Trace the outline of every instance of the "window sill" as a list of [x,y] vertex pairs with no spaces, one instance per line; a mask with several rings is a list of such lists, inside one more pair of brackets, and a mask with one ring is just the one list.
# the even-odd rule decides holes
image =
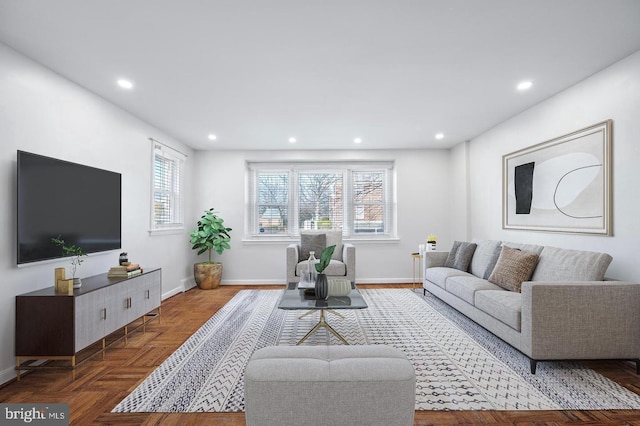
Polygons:
[[185,229],[186,228],[183,227],[179,228],[175,228],[157,229],[153,229],[148,231],[150,236],[157,236],[168,235],[181,234],[185,233]]
[[[284,243],[288,244],[297,243],[301,240],[299,238],[283,237],[272,237],[274,238],[260,237],[255,238],[246,236],[240,241],[245,245],[253,245],[251,244],[262,245],[274,244],[280,245]],[[372,244],[397,244],[401,240],[397,237],[371,237],[365,238],[361,237],[359,238],[343,238],[343,243]]]

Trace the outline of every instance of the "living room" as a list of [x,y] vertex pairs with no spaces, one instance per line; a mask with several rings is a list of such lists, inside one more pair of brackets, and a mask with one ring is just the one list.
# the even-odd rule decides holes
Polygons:
[[[15,296],[53,285],[53,269],[68,264],[61,260],[16,268],[16,150],[21,150],[122,173],[122,249],[136,262],[146,267],[162,267],[162,300],[193,287],[193,263],[202,259],[190,249],[188,234],[204,210],[214,206],[232,230],[231,248],[216,259],[224,263],[223,285],[285,284],[285,249],[292,237],[266,241],[247,236],[247,162],[337,162],[350,161],[393,162],[395,185],[395,232],[391,239],[353,239],[357,249],[357,284],[391,284],[412,282],[411,255],[431,232],[438,235],[438,249],[449,250],[454,240],[495,239],[609,253],[614,258],[607,272],[607,278],[638,282],[636,242],[640,237],[636,184],[640,179],[637,161],[640,157],[640,52],[640,39],[636,30],[629,35],[636,47],[566,86],[554,88],[549,97],[510,113],[470,137],[447,147],[411,148],[368,148],[366,135],[361,145],[340,149],[304,149],[301,135],[295,149],[284,139],[281,149],[235,149],[197,148],[164,130],[147,117],[135,115],[74,81],[74,76],[61,75],[10,46],[19,41],[0,31],[0,131],[3,187],[0,193],[7,202],[0,215],[7,238],[1,249],[4,290],[0,299],[0,337],[4,343],[15,341]],[[612,194],[612,236],[506,230],[502,226],[502,156],[609,119],[613,121]],[[151,137],[186,155],[184,171],[184,229],[175,233],[150,233]],[[78,274],[83,277],[104,273],[118,262],[118,250],[87,257]],[[3,344],[0,350],[0,383],[7,383],[15,378],[14,344]],[[619,2],[619,9],[637,18],[638,7],[629,2]],[[613,46],[595,46],[587,53],[595,55]],[[136,91],[114,95],[124,99]],[[456,129],[451,129],[445,138],[455,137]],[[528,96],[513,89],[513,97]],[[540,78],[531,90],[546,83]]]

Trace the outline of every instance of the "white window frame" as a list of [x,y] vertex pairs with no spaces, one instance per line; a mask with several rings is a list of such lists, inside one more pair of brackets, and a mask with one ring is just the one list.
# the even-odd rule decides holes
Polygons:
[[[292,239],[299,239],[300,232],[298,218],[299,195],[297,187],[298,181],[298,173],[305,172],[320,172],[343,173],[343,220],[342,231],[344,239],[376,240],[397,238],[396,231],[396,225],[397,209],[395,197],[395,166],[393,161],[373,162],[356,162],[298,162],[294,163],[280,162],[247,162],[246,197],[246,210],[245,239],[250,240],[273,240],[285,238]],[[352,188],[354,171],[384,172],[383,192],[384,196],[384,233],[359,233],[353,232],[354,218]],[[258,173],[262,171],[288,173],[289,177],[288,221],[286,233],[276,234],[263,234],[259,233],[258,193],[257,189],[258,179]]]
[[[150,211],[150,235],[157,235],[184,232],[184,171],[186,159],[186,155],[156,140],[149,138],[152,144],[151,155],[151,188]],[[158,187],[156,179],[156,170],[155,166],[157,158],[161,158],[169,162],[174,166],[169,169],[170,190],[166,191]],[[156,207],[155,203],[156,195],[160,192],[169,198],[169,215],[170,220],[165,222],[158,222],[156,216]]]

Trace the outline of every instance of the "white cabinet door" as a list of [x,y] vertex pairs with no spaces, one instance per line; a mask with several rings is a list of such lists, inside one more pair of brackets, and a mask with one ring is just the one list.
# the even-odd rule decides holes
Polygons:
[[105,311],[105,289],[102,289],[91,292],[75,298],[75,352],[79,351],[99,340],[105,335],[105,321],[104,317]]
[[162,283],[161,280],[161,270],[156,270],[146,275],[146,285],[145,300],[146,312],[149,312],[158,308],[161,304]]
[[106,302],[107,316],[105,324],[105,334],[107,335],[123,327],[129,323],[128,316],[128,282],[124,281],[105,288],[108,292],[106,295]]
[[129,279],[127,282],[129,283],[128,289],[129,305],[127,314],[128,316],[128,321],[131,322],[141,317],[147,313],[146,306],[146,300],[148,285],[148,275],[142,275],[137,277]]

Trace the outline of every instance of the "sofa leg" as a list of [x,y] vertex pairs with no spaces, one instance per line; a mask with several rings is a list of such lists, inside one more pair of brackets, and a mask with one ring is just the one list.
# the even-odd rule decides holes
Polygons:
[[423,296],[426,296],[426,289],[423,289]]
[[636,374],[639,375],[640,375],[640,359],[636,359],[635,361],[636,365]]
[[530,366],[531,374],[535,374],[536,373],[537,361],[538,360],[530,359]]

